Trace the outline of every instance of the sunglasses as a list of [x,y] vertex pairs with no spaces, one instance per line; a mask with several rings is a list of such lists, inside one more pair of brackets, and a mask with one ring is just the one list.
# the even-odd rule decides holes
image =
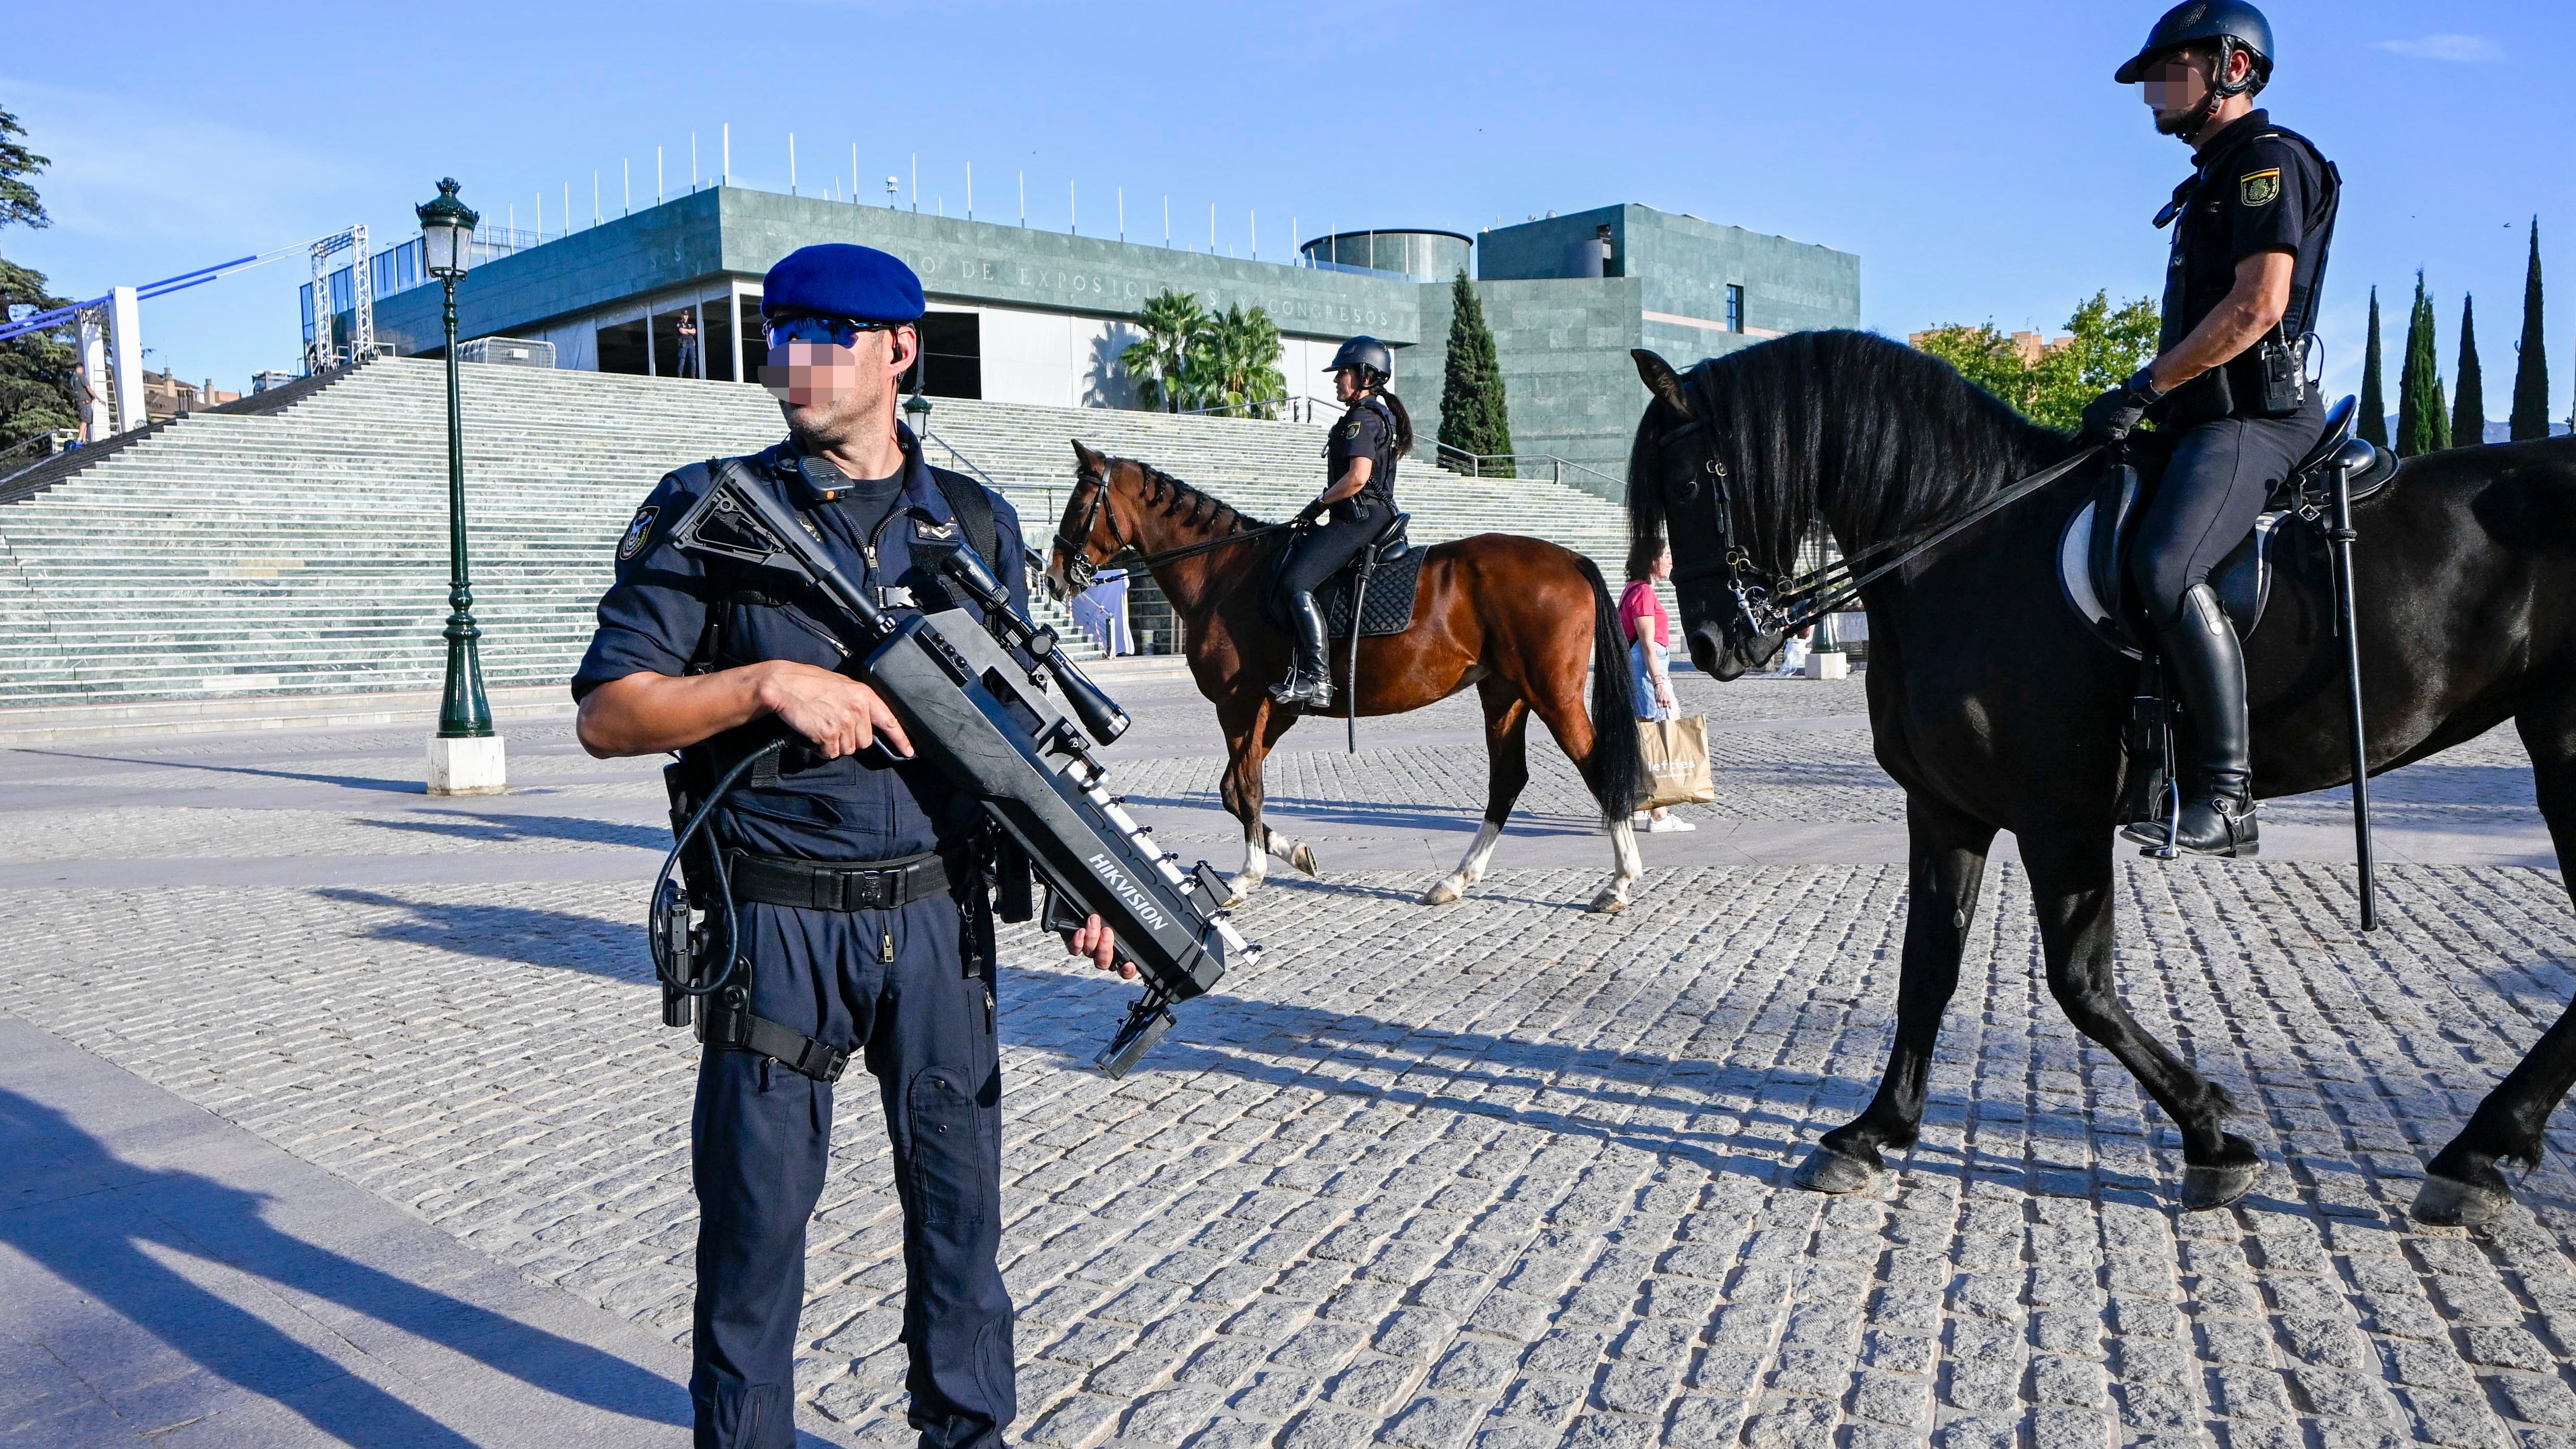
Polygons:
[[769,322],[763,329],[769,346],[773,347],[790,342],[827,343],[845,348],[853,346],[861,333],[876,331],[891,331],[901,324],[866,322],[845,318],[817,316],[797,316]]

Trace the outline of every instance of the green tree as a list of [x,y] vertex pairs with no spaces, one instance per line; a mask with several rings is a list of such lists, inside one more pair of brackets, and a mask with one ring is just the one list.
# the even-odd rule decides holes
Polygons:
[[2485,422],[2481,371],[2474,340],[2473,298],[2464,293],[2457,386],[2450,427],[2451,446],[2473,446],[2484,442]]
[[2401,458],[2418,456],[2449,447],[2449,429],[2436,351],[2436,320],[2420,269],[2411,313],[2400,380],[2399,415],[2396,451]]
[[1200,408],[1223,408],[1229,415],[1271,418],[1288,395],[1285,381],[1277,366],[1282,351],[1280,333],[1264,308],[1237,303],[1211,316],[1192,349],[1184,378]]
[[2083,405],[2106,389],[2123,382],[2154,357],[2162,323],[2155,302],[2141,296],[2113,310],[2105,290],[2082,304],[2067,322],[2069,339],[2064,345],[2044,351],[2031,373],[2028,399],[2021,407],[2034,421],[2070,433],[2080,426]]
[[1136,380],[1140,397],[1147,409],[1174,412],[1197,404],[1184,396],[1183,380],[1188,372],[1191,353],[1209,320],[1196,296],[1168,289],[1148,298],[1138,321],[1145,337],[1120,353],[1121,363]]
[[2385,394],[2381,315],[2374,285],[2370,293],[2366,347],[2359,402],[2358,435],[2381,448],[2389,447]]
[[1976,325],[1958,324],[1937,327],[1915,335],[1912,342],[1920,349],[1950,362],[1967,380],[2019,410],[2027,401],[2028,372],[2013,341],[1990,322]]
[[2542,272],[2535,215],[2531,224],[2523,318],[2510,418],[2510,437],[2517,441],[2549,437],[2548,377],[2545,350]]
[[[76,351],[63,327],[24,335],[0,344],[0,448],[7,448],[43,433],[78,426],[80,390]],[[37,228],[51,224],[30,178],[50,164],[49,159],[31,152],[20,140],[26,133],[12,113],[0,108],[0,226],[14,224]],[[0,258],[0,319],[13,320],[66,305],[51,293],[45,275]]]
[[2035,362],[2026,360],[2020,347],[1991,323],[1937,327],[1914,337],[1917,347],[1947,360],[1969,380],[2042,425],[2069,432],[2080,426],[2082,407],[2102,391],[2126,379],[2154,356],[2161,323],[2154,301],[2142,297],[2114,308],[2103,290],[2079,306],[2067,322],[2068,337],[2055,346],[2044,348]]
[[[1483,458],[1512,453],[1504,380],[1498,364],[1495,342],[1465,269],[1460,268],[1453,283],[1453,314],[1449,331],[1438,441],[1450,448]],[[1491,466],[1486,476],[1514,477],[1513,465],[1507,460]]]

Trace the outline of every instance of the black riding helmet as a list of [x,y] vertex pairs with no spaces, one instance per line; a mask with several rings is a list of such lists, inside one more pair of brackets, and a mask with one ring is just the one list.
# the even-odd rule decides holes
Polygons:
[[1365,335],[1351,337],[1340,346],[1330,364],[1322,371],[1328,374],[1355,367],[1361,371],[1364,383],[1372,385],[1391,378],[1393,361],[1391,348],[1380,340]]
[[[2267,84],[2274,64],[2274,40],[2270,25],[2259,9],[2244,0],[2187,0],[2161,16],[2138,53],[2118,68],[2114,80],[2123,86],[2144,80],[2147,67],[2175,50],[2203,45],[2216,51],[2214,90],[2219,96],[2258,92]],[[2253,60],[2246,79],[2231,89],[2226,80],[2232,53],[2241,49]]]

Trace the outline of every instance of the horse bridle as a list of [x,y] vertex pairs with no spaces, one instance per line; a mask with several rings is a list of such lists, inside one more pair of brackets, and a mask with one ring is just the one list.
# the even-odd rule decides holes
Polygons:
[[[1070,537],[1060,523],[1053,542],[1065,558],[1066,585],[1071,592],[1079,593],[1090,588],[1100,568],[1089,559],[1088,539],[1103,515],[1104,501],[1110,493],[1107,476],[1078,475],[1078,484],[1089,483],[1093,491],[1083,510],[1081,527]],[[1292,528],[1290,524],[1268,524],[1169,550],[1145,555],[1140,549],[1137,567],[1150,569],[1153,565],[1251,541]],[[1120,551],[1138,547],[1119,530],[1114,509],[1109,509],[1105,515],[1112,544],[1109,556],[1114,559]]]
[[[1106,475],[1099,477],[1081,476],[1077,483],[1090,483],[1093,490],[1082,515],[1082,523],[1074,537],[1069,537],[1060,520],[1053,543],[1064,558],[1066,583],[1070,592],[1080,593],[1093,586],[1099,567],[1090,560],[1088,540],[1100,516],[1109,491]],[[1114,559],[1117,552],[1132,546],[1119,530],[1113,509],[1108,514],[1110,537],[1117,546],[1109,552]]]
[[[1683,379],[1694,408],[1689,422],[1659,434],[1653,443],[1658,453],[1693,430],[1706,430],[1712,444],[1699,469],[1714,480],[1711,489],[1719,547],[1718,558],[1676,567],[1670,577],[1676,586],[1716,575],[1757,638],[1785,635],[1801,630],[1852,601],[1870,584],[1910,562],[1968,528],[2062,478],[2101,452],[2103,444],[2087,446],[2061,461],[2008,485],[1962,516],[1926,530],[1874,543],[1803,575],[1786,575],[1759,565],[1735,542],[1730,472],[1715,446],[1724,433],[1713,420],[1715,399],[1703,376]],[[1895,555],[1862,573],[1860,568],[1866,561],[1891,552]],[[1680,484],[1686,502],[1697,492],[1694,481]]]

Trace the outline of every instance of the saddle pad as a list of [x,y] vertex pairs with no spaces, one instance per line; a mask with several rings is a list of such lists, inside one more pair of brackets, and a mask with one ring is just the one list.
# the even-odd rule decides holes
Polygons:
[[[1416,545],[1379,564],[1369,577],[1359,633],[1364,638],[1403,633],[1412,621],[1421,568],[1427,549]],[[1357,579],[1356,566],[1335,573],[1316,594],[1316,600],[1326,619],[1328,637],[1337,641],[1351,636],[1351,614]]]

